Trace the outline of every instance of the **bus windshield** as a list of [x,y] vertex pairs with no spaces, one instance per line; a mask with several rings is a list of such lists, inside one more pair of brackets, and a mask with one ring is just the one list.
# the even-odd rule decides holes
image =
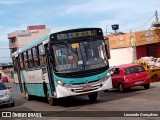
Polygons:
[[63,71],[68,72],[75,72],[77,71],[88,70],[103,67],[104,67],[107,65],[106,56],[105,45],[103,40],[96,40],[92,41],[88,41],[76,43],[58,44],[53,46],[54,54],[55,54],[55,58],[56,64],[55,62],[56,67],[56,71],[61,72]]

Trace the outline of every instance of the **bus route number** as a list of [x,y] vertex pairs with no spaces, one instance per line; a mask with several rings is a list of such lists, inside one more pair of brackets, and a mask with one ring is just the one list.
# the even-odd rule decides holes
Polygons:
[[70,64],[60,65],[58,66],[58,70],[65,70],[77,68],[75,67],[77,66],[76,63],[72,63],[74,64]]

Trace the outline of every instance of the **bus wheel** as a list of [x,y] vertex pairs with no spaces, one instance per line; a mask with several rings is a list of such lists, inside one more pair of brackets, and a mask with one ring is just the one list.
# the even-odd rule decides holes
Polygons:
[[25,90],[25,99],[28,101],[32,100],[31,99],[31,97],[28,93],[28,91],[26,87]]
[[54,98],[50,97],[49,93],[47,93],[47,96],[48,102],[51,106],[55,106],[56,104],[56,98]]
[[97,100],[98,92],[94,92],[96,93],[89,94],[88,96],[91,102],[95,102]]

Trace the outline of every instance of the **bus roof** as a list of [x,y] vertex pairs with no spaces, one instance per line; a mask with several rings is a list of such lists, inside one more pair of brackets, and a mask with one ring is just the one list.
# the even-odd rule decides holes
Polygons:
[[[37,45],[43,41],[47,39],[50,39],[52,42],[53,40],[53,38],[56,40],[53,41],[56,41],[59,39],[55,39],[57,37],[54,37],[55,36],[59,34],[62,34],[75,32],[76,34],[81,31],[85,31],[89,32],[86,30],[97,30],[102,31],[102,29],[100,28],[78,28],[76,29],[72,29],[59,32],[53,33],[48,34],[40,38],[25,46],[21,48],[13,53],[12,52],[12,57],[18,55],[18,54],[23,52],[30,48],[31,48],[36,45]],[[103,35],[103,33],[101,32],[99,33]],[[90,34],[85,34],[88,35]]]
[[72,29],[58,32],[54,33],[53,32],[50,36],[51,43],[55,42],[57,43],[58,41],[58,43],[63,41],[68,40],[80,38],[92,37],[100,35],[103,35],[102,29],[100,28],[78,28],[76,29]]
[[43,41],[49,38],[50,34],[46,34],[46,35],[38,39],[23,47],[19,49],[13,53],[12,52],[12,57],[18,55],[18,54],[23,52],[30,48],[31,48],[36,45],[37,45]]

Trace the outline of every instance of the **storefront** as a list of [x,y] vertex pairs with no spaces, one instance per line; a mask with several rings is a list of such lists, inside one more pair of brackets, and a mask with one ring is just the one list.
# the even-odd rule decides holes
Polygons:
[[[142,31],[133,33],[125,34],[115,35],[111,35],[107,36],[109,39],[110,49],[111,53],[111,57],[110,64],[111,66],[118,65],[126,63],[130,63],[142,57],[148,56],[152,56],[157,58],[160,57],[160,30],[151,30],[147,31]],[[118,61],[117,59],[118,57]]]
[[158,33],[160,33],[160,29],[159,31],[157,30],[153,31],[147,31],[134,33],[136,34],[136,42],[137,44],[136,48],[137,58],[138,59],[142,57],[148,56],[152,56],[157,58],[160,57],[160,37]]

